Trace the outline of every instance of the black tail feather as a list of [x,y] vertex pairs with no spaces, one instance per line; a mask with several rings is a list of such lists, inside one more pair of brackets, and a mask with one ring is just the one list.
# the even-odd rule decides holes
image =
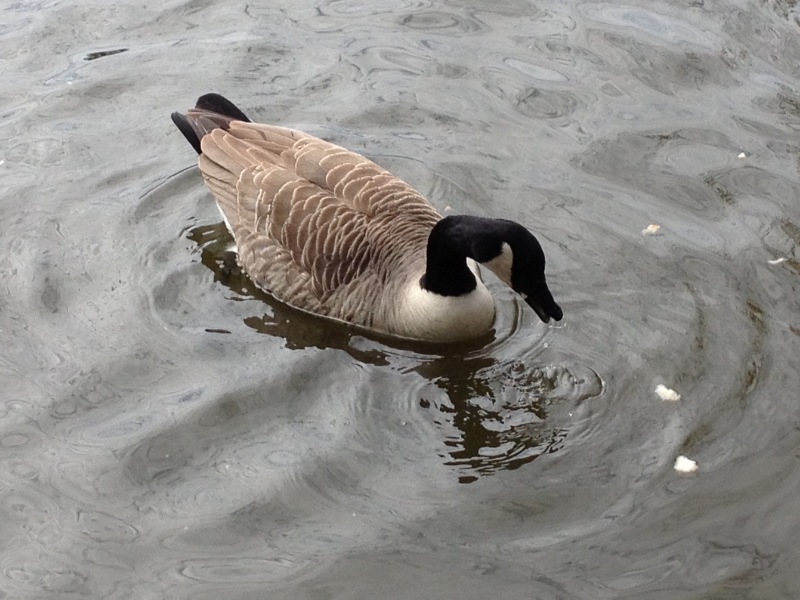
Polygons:
[[250,119],[237,107],[227,99],[220,95],[215,93],[210,93],[202,96],[197,100],[196,107],[198,109],[205,110],[223,115],[239,121],[250,122]]
[[196,151],[198,155],[202,153],[199,137],[191,125],[187,117],[179,112],[173,112],[171,116],[172,120],[174,123]]
[[201,141],[204,136],[217,128],[228,129],[231,121],[241,121],[250,122],[246,115],[231,102],[219,94],[211,93],[200,96],[194,109],[190,109],[185,115],[177,112],[171,114],[171,119],[198,154],[202,154]]

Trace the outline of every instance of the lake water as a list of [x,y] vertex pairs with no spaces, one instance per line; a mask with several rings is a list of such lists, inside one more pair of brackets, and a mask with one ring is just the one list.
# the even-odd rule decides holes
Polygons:
[[[0,267],[0,599],[208,599],[529,598],[542,599],[792,599],[800,597],[800,11],[792,0],[652,2],[469,0],[86,1],[21,0],[5,3],[0,14],[2,229]],[[227,95],[255,120],[300,128],[365,154],[415,186],[442,211],[511,218],[533,229],[545,247],[550,287],[565,313],[564,321],[546,327],[510,290],[489,277],[499,307],[496,331],[461,347],[435,348],[376,340],[286,308],[254,290],[225,251],[228,240],[190,148],[168,117],[210,90]],[[663,401],[653,392],[660,383],[682,395],[679,402]],[[697,471],[683,474],[672,468],[680,455],[697,462]]]

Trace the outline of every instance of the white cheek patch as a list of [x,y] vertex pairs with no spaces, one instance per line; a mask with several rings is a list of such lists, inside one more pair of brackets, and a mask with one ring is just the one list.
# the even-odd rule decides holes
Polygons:
[[496,257],[481,264],[489,269],[502,281],[511,288],[511,279],[513,260],[513,252],[508,243],[504,242],[501,249],[501,253]]

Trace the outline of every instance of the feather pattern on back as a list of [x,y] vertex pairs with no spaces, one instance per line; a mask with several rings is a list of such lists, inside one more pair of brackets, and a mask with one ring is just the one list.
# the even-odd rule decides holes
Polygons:
[[223,214],[236,242],[240,264],[257,285],[288,304],[310,312],[403,337],[419,337],[412,329],[406,329],[398,312],[398,299],[425,274],[426,243],[431,230],[442,216],[409,185],[361,155],[296,130],[236,120],[198,107],[185,115],[200,140],[199,167]]

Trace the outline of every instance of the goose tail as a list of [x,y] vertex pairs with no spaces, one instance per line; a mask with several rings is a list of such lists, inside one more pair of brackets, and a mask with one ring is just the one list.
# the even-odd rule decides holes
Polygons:
[[171,119],[198,154],[202,154],[201,141],[204,136],[215,129],[220,128],[227,130],[230,126],[231,121],[239,121],[250,122],[250,120],[239,108],[226,98],[216,93],[210,93],[202,96],[198,99],[195,108],[188,110],[185,115],[178,112],[172,112]]

